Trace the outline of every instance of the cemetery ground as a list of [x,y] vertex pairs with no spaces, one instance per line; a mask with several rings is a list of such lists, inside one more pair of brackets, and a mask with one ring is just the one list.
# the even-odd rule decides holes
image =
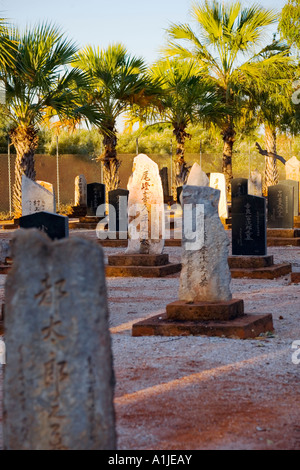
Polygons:
[[[203,336],[169,337],[152,336],[132,337],[131,328],[133,323],[164,311],[166,305],[178,298],[179,273],[163,278],[107,278],[107,283],[115,377],[115,403],[117,442],[119,450],[218,450],[223,449],[242,450],[300,450],[300,364],[294,364],[292,343],[300,339],[300,284],[290,284],[290,275],[273,280],[233,279],[231,285],[233,296],[244,300],[246,313],[269,313],[273,314],[274,332],[251,340]],[[295,271],[300,271],[300,247],[268,247],[268,254],[272,254],[276,263],[291,262]],[[180,262],[181,251],[180,247],[166,247],[164,252],[169,254],[170,262]],[[77,236],[96,238],[95,231],[71,230],[70,237]],[[105,256],[123,252],[125,248],[104,248]],[[6,275],[0,275],[0,296],[4,302],[4,286]],[[2,409],[2,391],[3,369],[0,373],[0,410]],[[2,448],[2,412],[0,411],[0,448]],[[0,236],[10,237],[12,233],[1,232]]]

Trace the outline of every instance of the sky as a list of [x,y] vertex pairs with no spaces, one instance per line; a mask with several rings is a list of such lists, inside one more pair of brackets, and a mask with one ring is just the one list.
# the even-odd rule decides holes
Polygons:
[[[103,48],[113,43],[120,42],[125,45],[129,53],[139,57],[143,57],[148,64],[152,63],[158,58],[160,49],[165,43],[165,29],[172,23],[187,23],[193,24],[189,13],[193,2],[189,0],[58,0],[0,0],[0,14],[21,30],[28,26],[32,26],[40,22],[48,21],[60,26],[69,39],[73,39],[80,48],[89,44]],[[253,3],[257,3],[265,7],[280,10],[287,0],[254,0]],[[242,0],[242,5],[249,5],[249,1]]]

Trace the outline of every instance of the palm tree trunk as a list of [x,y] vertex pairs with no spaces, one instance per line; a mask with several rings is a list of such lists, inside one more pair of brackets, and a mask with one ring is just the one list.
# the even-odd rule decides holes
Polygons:
[[183,186],[186,182],[188,177],[190,168],[185,161],[184,155],[185,151],[185,140],[191,138],[191,135],[185,132],[186,125],[174,126],[173,134],[175,135],[177,144],[176,153],[176,158],[174,166],[175,166],[175,178],[174,187],[172,188],[173,194],[173,198],[176,202],[177,198],[177,187]]
[[224,144],[223,150],[222,167],[222,171],[225,176],[226,184],[226,189],[228,200],[231,196],[231,181],[233,177],[232,172],[232,163],[233,145],[235,141],[235,137],[236,133],[232,125],[230,123],[222,133],[222,136]]
[[18,127],[12,130],[10,134],[11,141],[14,146],[16,151],[15,172],[15,181],[13,189],[13,206],[15,219],[22,215],[22,174],[34,181],[36,177],[34,156],[38,143],[38,139],[37,130],[32,126],[29,127]]
[[119,170],[121,163],[117,157],[116,147],[117,143],[117,138],[113,127],[108,134],[104,134],[103,143],[104,147],[104,151],[100,158],[103,163],[103,182],[106,188],[106,199],[108,202],[108,192],[119,188],[120,183],[119,174]]
[[[278,171],[276,159],[272,156],[265,156],[265,163],[264,184],[263,193],[266,197],[268,191],[268,187],[278,184],[279,180],[279,176]],[[267,153],[276,154],[276,131],[269,126],[265,124],[265,139]]]

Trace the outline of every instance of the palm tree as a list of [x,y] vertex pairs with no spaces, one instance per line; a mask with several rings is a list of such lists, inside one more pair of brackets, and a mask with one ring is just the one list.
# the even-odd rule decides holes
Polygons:
[[217,94],[215,85],[212,81],[204,78],[200,75],[197,64],[193,61],[184,61],[176,59],[161,60],[152,66],[149,72],[152,77],[160,82],[162,87],[163,92],[160,98],[161,114],[163,122],[171,124],[173,128],[173,133],[176,139],[177,146],[176,150],[175,173],[175,187],[183,186],[186,182],[190,168],[185,161],[185,141],[192,137],[187,131],[188,124],[203,123],[208,119],[215,121],[220,111],[220,100]]
[[137,106],[145,108],[153,101],[159,92],[159,88],[149,80],[146,74],[146,66],[143,59],[130,56],[125,47],[120,44],[114,44],[105,49],[95,48],[89,45],[77,55],[74,65],[87,73],[93,81],[94,85],[94,90],[89,99],[105,117],[98,128],[103,137],[103,145],[104,149],[103,153],[99,158],[103,163],[103,177],[107,192],[119,188],[119,172],[120,162],[117,156],[116,146],[117,144],[117,132],[116,127],[118,118],[132,108]]
[[3,70],[7,66],[13,66],[14,56],[16,49],[17,45],[16,41],[12,37],[12,33],[11,28],[6,21],[5,18],[0,18],[0,68]]
[[19,217],[22,211],[21,192],[22,174],[35,181],[35,171],[34,156],[38,143],[38,126],[56,115],[62,121],[66,119],[77,120],[84,118],[93,120],[97,120],[97,114],[93,108],[84,103],[81,94],[89,85],[88,77],[77,69],[67,67],[72,61],[77,50],[76,46],[65,38],[56,26],[42,24],[32,29],[27,29],[24,33],[17,36],[17,49],[14,54],[13,66],[7,68],[3,76],[6,89],[6,103],[4,107],[5,115],[11,124],[10,137],[16,151],[15,174],[15,182],[13,192],[13,204],[15,217]]
[[[236,125],[246,103],[243,99],[243,84],[245,77],[252,77],[259,78],[263,83],[264,79],[263,70],[267,68],[269,59],[253,52],[256,46],[260,46],[265,33],[265,29],[276,21],[277,16],[274,12],[255,5],[243,9],[239,1],[228,4],[214,0],[210,1],[206,0],[202,5],[196,4],[192,7],[192,15],[197,24],[199,31],[198,36],[188,24],[172,24],[168,30],[169,43],[165,50],[165,54],[179,57],[184,59],[189,58],[196,60],[200,67],[202,66],[219,88],[227,109],[231,108],[231,113],[224,112],[221,132],[224,143],[222,168],[226,178],[228,194],[230,191],[230,182],[232,178],[232,156],[236,130]],[[258,56],[265,67],[257,68]],[[259,70],[263,73],[256,77]]]

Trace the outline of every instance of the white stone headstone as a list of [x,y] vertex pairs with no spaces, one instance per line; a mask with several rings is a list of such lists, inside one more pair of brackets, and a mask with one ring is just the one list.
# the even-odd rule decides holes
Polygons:
[[[54,192],[53,187],[50,183],[47,183],[49,189],[45,188],[46,182],[41,182],[44,184],[42,185],[37,182],[35,182],[23,175],[22,178],[22,216],[29,215],[38,212],[45,211],[49,212],[56,213],[56,205]],[[52,187],[52,191],[48,190]]]
[[253,171],[251,171],[250,179],[248,181],[248,194],[261,197],[262,195],[262,177],[258,170],[256,169]]
[[220,173],[211,173],[210,176],[209,186],[212,188],[220,190],[221,194],[220,195],[219,205],[218,207],[219,213],[219,217],[224,219],[228,218],[228,208],[226,192],[226,182],[224,174]]
[[75,201],[74,205],[77,206],[87,206],[87,184],[85,176],[81,174],[81,175],[76,176],[75,181]]
[[131,254],[137,253],[154,254],[161,254],[164,247],[164,203],[163,190],[158,165],[154,162],[145,154],[140,154],[134,158],[133,167],[133,172],[129,180],[127,187],[129,191],[128,204],[128,232],[129,238],[126,253]]
[[300,182],[300,161],[294,156],[288,160],[285,165],[286,175],[286,179],[289,180],[287,179],[298,181]]
[[187,180],[186,185],[197,186],[209,186],[209,179],[204,171],[203,171],[198,163],[194,163],[191,169]]

